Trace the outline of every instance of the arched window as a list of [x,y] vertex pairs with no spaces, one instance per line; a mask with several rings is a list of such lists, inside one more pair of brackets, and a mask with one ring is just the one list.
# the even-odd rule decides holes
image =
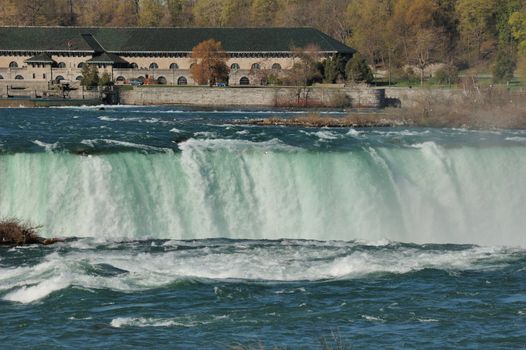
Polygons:
[[81,76],[77,76],[76,79],[78,81],[82,81],[83,77]]
[[123,82],[125,81],[125,77],[122,76],[118,76],[116,79],[117,82]]
[[179,77],[177,81],[177,85],[187,85],[188,83],[187,78],[183,76]]
[[80,62],[77,67],[78,68],[83,68],[84,66],[84,62]]
[[64,80],[64,77],[59,75],[59,76],[56,77],[55,80],[56,83],[60,83],[60,81]]
[[4,79],[2,75],[0,75],[0,80]]
[[167,83],[167,79],[165,77],[161,76],[157,78],[157,83],[161,85],[166,85]]
[[13,61],[9,63],[9,68],[18,68],[18,66],[17,62]]
[[248,77],[242,77],[240,80],[240,85],[247,86],[245,85],[250,85],[250,81]]
[[260,70],[260,68],[261,68],[259,63],[254,63],[251,68],[251,69],[255,71]]
[[192,63],[189,68],[192,69],[195,65],[195,63]]
[[232,71],[238,71],[240,69],[240,65],[237,63],[233,63],[230,68],[231,68]]
[[159,68],[157,63],[153,62],[155,63],[151,63],[149,67],[151,69],[157,69]]
[[66,64],[64,62],[60,62],[59,64],[58,62],[58,68],[66,68]]
[[179,67],[177,63],[171,63],[169,67],[171,70],[175,70],[179,69]]
[[133,69],[138,69],[138,67],[137,63],[134,62],[130,64],[130,67]]
[[143,76],[140,76],[136,79],[138,80],[142,83],[144,83],[145,79]]
[[282,69],[281,65],[277,63],[274,63],[272,66],[272,70],[274,70],[278,71]]
[[18,75],[14,78],[17,80],[24,80],[24,77],[20,75]]

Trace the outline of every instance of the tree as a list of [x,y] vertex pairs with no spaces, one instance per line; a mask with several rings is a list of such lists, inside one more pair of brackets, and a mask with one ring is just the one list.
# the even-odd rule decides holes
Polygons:
[[252,23],[258,26],[263,26],[273,24],[275,16],[278,9],[278,4],[276,0],[253,0],[251,8],[251,23]]
[[104,71],[101,77],[100,78],[98,85],[101,86],[109,86],[113,85],[113,82],[110,75],[107,71]]
[[521,56],[518,60],[517,64],[516,73],[519,77],[521,77],[523,81],[526,81],[526,56]]
[[158,27],[160,24],[165,14],[164,3],[162,0],[141,0],[141,5],[139,13],[138,22],[139,26],[146,27]]
[[193,13],[196,25],[201,26],[220,26],[220,16],[222,8],[222,2],[217,0],[197,0],[193,8]]
[[514,12],[510,17],[509,22],[513,38],[518,42],[518,48],[520,54],[526,55],[526,7],[524,12]]
[[292,49],[294,60],[294,64],[291,70],[288,71],[285,80],[290,85],[304,87],[310,85],[314,82],[323,80],[318,68],[318,65],[320,61],[320,49],[314,45],[309,45],[304,48],[294,48]]
[[325,60],[323,64],[323,79],[325,83],[335,83],[341,80],[345,80],[345,74],[346,76],[345,68],[349,58],[341,55],[336,55]]
[[425,70],[432,62],[439,61],[442,56],[442,50],[440,37],[442,37],[442,33],[440,31],[431,29],[421,29],[416,35],[414,41],[414,45],[411,51],[414,58],[412,60],[416,66],[420,71],[420,84],[423,85]]
[[385,50],[387,41],[386,38],[387,30],[378,30],[389,22],[389,2],[384,0],[352,0],[347,8],[347,22],[352,34],[348,41],[349,44],[363,54],[366,59],[373,64],[380,62],[385,66],[388,56]]
[[213,86],[219,82],[227,82],[228,79],[229,69],[226,63],[228,56],[224,50],[221,43],[221,42],[211,39],[202,42],[193,48],[192,53],[192,58],[194,62],[191,68],[191,72],[193,79],[201,85],[210,84],[208,85]]
[[471,56],[472,60],[474,59],[478,60],[481,58],[482,48],[484,43],[493,39],[496,29],[495,24],[496,4],[496,0],[458,0],[456,10],[459,20],[459,26],[461,37],[466,45],[468,50],[474,52]]
[[346,66],[346,73],[348,81],[354,83],[371,83],[374,78],[372,72],[365,59],[359,54],[355,54],[349,61]]
[[220,26],[246,26],[250,24],[249,18],[245,15],[250,12],[250,6],[251,0],[222,0],[222,7],[220,13]]
[[81,85],[87,87],[93,87],[98,85],[99,83],[99,76],[98,67],[95,65],[84,64],[81,71],[82,75]]

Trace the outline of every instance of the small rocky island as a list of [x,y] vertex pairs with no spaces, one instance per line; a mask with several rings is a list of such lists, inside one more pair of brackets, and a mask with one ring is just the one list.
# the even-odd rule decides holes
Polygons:
[[33,227],[27,224],[14,219],[0,220],[0,246],[21,246],[37,244],[44,245],[48,245],[63,241],[61,239],[55,238],[44,238],[39,236],[36,230],[40,227]]

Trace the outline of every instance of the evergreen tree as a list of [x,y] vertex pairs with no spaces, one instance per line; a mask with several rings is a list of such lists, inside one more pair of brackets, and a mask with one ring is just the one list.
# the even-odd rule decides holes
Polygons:
[[104,71],[98,83],[99,86],[109,86],[113,85],[113,82],[110,75],[107,71]]
[[371,83],[374,78],[372,72],[365,59],[362,58],[360,54],[355,54],[349,61],[346,66],[347,80],[352,83]]

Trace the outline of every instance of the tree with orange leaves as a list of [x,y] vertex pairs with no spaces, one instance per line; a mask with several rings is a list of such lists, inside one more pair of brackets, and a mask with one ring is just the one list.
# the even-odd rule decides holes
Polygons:
[[217,83],[227,82],[228,79],[229,69],[226,63],[228,56],[222,46],[222,43],[213,39],[209,39],[200,43],[192,49],[192,56],[194,63],[191,67],[191,74],[194,80],[200,85],[208,84],[212,87]]

